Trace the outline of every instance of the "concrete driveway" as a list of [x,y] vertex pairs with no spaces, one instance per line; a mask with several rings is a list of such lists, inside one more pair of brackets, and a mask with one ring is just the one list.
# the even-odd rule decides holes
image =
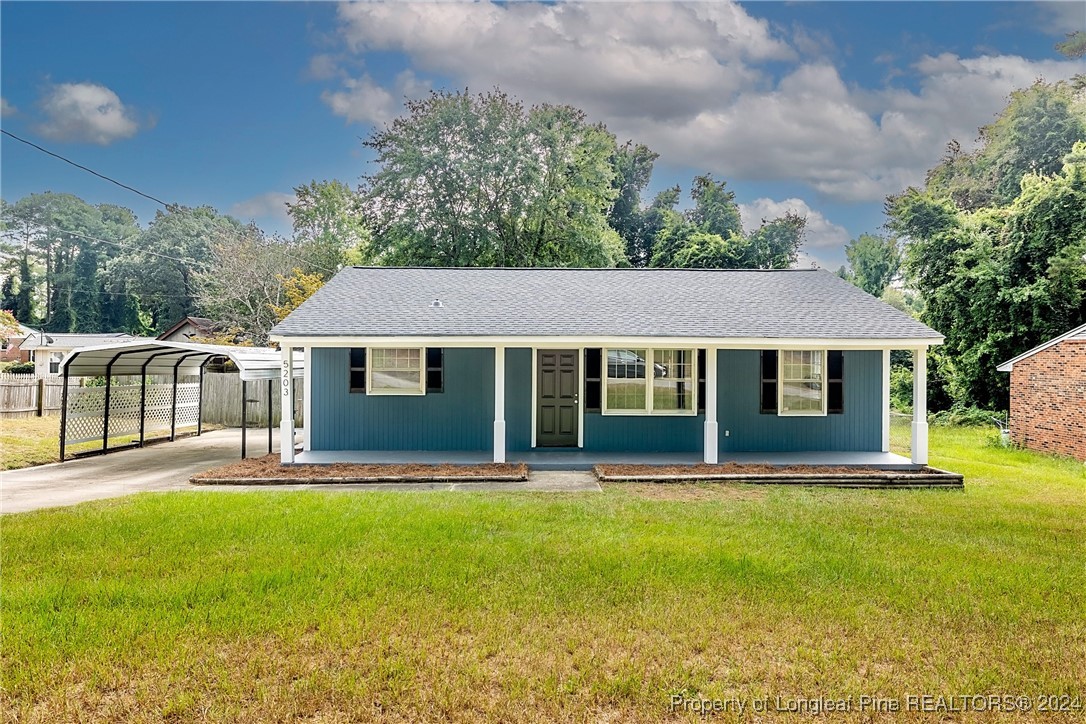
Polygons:
[[[0,513],[12,513],[50,507],[65,506],[92,500],[121,496],[139,492],[193,489],[187,480],[195,473],[240,459],[241,430],[236,428],[213,431],[180,440],[60,463],[16,470],[0,472]],[[258,457],[267,454],[267,430],[249,430],[248,455]],[[278,451],[278,433],[276,429],[273,449]]]
[[[216,492],[304,490],[319,491],[405,491],[416,492],[432,490],[462,491],[597,492],[601,489],[593,474],[573,471],[531,471],[527,481],[519,482],[344,484],[194,486],[187,481],[195,473],[238,460],[240,456],[240,429],[223,429],[176,441],[60,463],[0,473],[0,513],[15,513],[45,508],[66,506],[93,500],[117,497],[141,492],[182,490]],[[260,457],[267,453],[267,430],[250,430],[248,441],[249,457]],[[277,429],[273,441],[273,450],[279,451]]]

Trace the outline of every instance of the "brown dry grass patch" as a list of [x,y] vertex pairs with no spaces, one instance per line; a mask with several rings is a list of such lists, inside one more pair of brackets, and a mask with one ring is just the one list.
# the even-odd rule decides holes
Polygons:
[[766,488],[756,488],[748,485],[729,483],[648,483],[626,482],[603,482],[605,488],[623,492],[630,495],[651,500],[684,501],[747,500],[763,500],[767,494]]
[[297,480],[301,482],[333,478],[388,478],[415,477],[441,480],[464,477],[515,476],[526,480],[528,470],[527,465],[514,463],[464,465],[447,463],[439,464],[367,464],[337,463],[325,465],[282,465],[278,453],[258,458],[252,458],[213,468],[193,476],[193,480],[232,479],[267,479],[272,478]]
[[671,465],[602,464],[595,467],[599,475],[615,477],[634,476],[701,476],[724,475],[811,474],[883,474],[888,471],[876,468],[864,467],[800,465],[780,466],[768,464],[742,464],[729,462],[721,464]]

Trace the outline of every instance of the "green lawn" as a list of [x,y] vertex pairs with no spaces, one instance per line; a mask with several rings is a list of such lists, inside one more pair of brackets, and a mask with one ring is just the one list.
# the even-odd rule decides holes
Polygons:
[[1001,694],[1086,694],[1086,478],[1082,464],[986,446],[987,432],[932,427],[932,464],[966,474],[966,491],[877,491],[717,486],[611,486],[602,494],[556,494],[205,492],[155,494],[2,518],[3,708],[7,720],[372,720],[499,720],[654,721],[667,717],[671,694],[712,698]]
[[[60,416],[13,418],[0,418],[0,470],[10,470],[51,463],[59,461],[59,434]],[[66,445],[68,455],[101,449],[101,440]],[[138,434],[110,437],[110,448],[122,446],[139,440]],[[196,427],[180,427],[177,432],[192,432]],[[204,430],[217,429],[219,425],[204,425]],[[163,431],[155,431],[155,436],[162,437]]]

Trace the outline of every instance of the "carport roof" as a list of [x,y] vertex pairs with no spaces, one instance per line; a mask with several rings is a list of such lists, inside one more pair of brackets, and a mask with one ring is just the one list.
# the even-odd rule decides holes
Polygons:
[[[148,374],[172,374],[176,370],[179,375],[195,375],[209,359],[216,357],[228,358],[237,366],[242,380],[276,379],[280,376],[281,360],[280,350],[266,347],[244,347],[163,341],[147,341],[97,345],[75,349],[62,360],[61,368],[73,376],[135,375]],[[301,376],[303,364],[302,353],[294,351],[293,376]]]

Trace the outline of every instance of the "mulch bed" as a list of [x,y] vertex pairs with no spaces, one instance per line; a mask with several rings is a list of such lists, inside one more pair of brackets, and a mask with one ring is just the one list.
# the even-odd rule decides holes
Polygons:
[[440,464],[368,464],[336,463],[324,465],[282,465],[278,453],[258,458],[253,458],[210,469],[192,477],[191,482],[201,484],[264,484],[378,482],[473,480],[521,481],[527,479],[528,467],[524,464],[482,464],[474,465]]

